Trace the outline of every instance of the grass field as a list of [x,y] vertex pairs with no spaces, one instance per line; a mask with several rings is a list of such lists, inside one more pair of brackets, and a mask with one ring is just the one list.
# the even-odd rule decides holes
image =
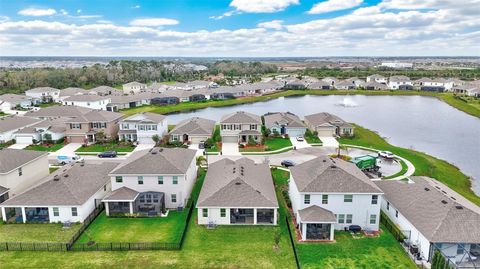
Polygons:
[[48,146],[39,144],[40,145],[30,145],[25,148],[27,150],[32,150],[50,152],[54,152],[64,147],[64,144],[52,144]]
[[170,211],[168,217],[146,218],[108,218],[104,212],[94,220],[94,221],[82,235],[77,242],[86,243],[90,241],[99,242],[158,242],[177,242],[181,237],[182,232],[185,226],[185,221],[187,210],[180,212]]
[[414,175],[423,176],[428,176],[436,179],[445,184],[474,203],[480,206],[480,197],[475,194],[471,189],[471,180],[456,167],[443,160],[441,160],[421,152],[398,147],[391,145],[374,132],[359,126],[355,126],[355,136],[351,138],[340,138],[339,142],[343,144],[349,144],[374,148],[380,150],[387,150],[412,162],[416,169]]
[[70,229],[62,229],[63,224],[51,223],[53,224],[4,224],[0,222],[0,242],[68,242],[76,231],[80,228],[80,224],[73,224]]

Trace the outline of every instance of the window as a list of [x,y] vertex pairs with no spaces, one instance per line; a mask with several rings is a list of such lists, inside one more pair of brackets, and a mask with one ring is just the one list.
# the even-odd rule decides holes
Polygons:
[[396,210],[395,213],[395,217],[399,218],[398,217],[398,210]]
[[257,125],[255,124],[251,125],[250,126],[250,130],[257,130]]
[[163,184],[163,176],[158,176],[158,184],[161,185]]
[[389,210],[390,204],[391,203],[387,202],[387,207],[386,205],[387,210]]
[[173,176],[172,178],[173,180],[173,184],[175,184],[173,185],[178,184],[178,176]]
[[344,195],[344,202],[352,202],[353,200],[353,195]]
[[353,215],[351,214],[347,214],[346,217],[346,222],[347,224],[351,224],[352,222]]
[[376,224],[376,220],[377,218],[375,214],[371,214],[373,215],[370,215],[370,224]]
[[104,185],[103,188],[105,192],[107,189],[107,185]]
[[225,208],[221,208],[220,211],[220,216],[222,217],[226,217],[226,209]]
[[57,207],[53,207],[53,214],[56,218],[57,217],[59,216],[59,208]]
[[138,183],[139,185],[143,185],[144,181],[143,183],[143,176],[138,176]]
[[202,208],[202,216],[206,218],[207,216],[208,218],[208,209],[204,208],[203,210]]
[[81,124],[79,123],[71,123],[70,125],[70,129],[81,129]]
[[77,207],[73,207],[71,208],[72,216],[75,216],[73,217],[77,216],[78,216],[78,214]]
[[153,203],[158,203],[159,202],[159,198],[158,194],[153,194]]
[[123,177],[121,176],[116,176],[115,178],[117,183],[122,183],[123,181]]
[[461,255],[464,254],[464,250],[465,246],[464,244],[458,244],[457,247],[457,255]]
[[378,204],[378,195],[372,195],[371,205],[372,204]]
[[328,195],[322,195],[322,204],[328,204]]
[[310,204],[310,195],[309,194],[305,194],[304,197],[304,204]]
[[339,214],[338,217],[338,223],[339,223],[343,224],[345,221],[345,215],[343,214]]
[[23,172],[21,166],[18,170],[18,175],[21,176],[23,175]]
[[176,194],[171,194],[171,201],[172,203],[176,203],[177,201]]

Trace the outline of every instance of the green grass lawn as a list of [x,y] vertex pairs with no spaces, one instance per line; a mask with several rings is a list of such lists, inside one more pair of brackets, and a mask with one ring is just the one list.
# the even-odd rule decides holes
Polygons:
[[186,209],[182,212],[170,211],[168,217],[144,218],[108,218],[104,212],[97,217],[94,221],[82,235],[77,242],[86,243],[91,240],[95,242],[163,242],[174,243],[181,239],[181,234],[185,226],[185,220],[187,213]]
[[317,137],[319,136],[305,136],[305,140],[306,140],[308,144],[318,144],[323,142]]
[[456,167],[443,160],[438,159],[424,153],[391,145],[388,143],[377,134],[367,129],[356,125],[355,128],[355,136],[351,138],[340,138],[339,142],[343,144],[349,144],[374,148],[380,150],[387,150],[412,162],[416,169],[414,175],[423,176],[428,176],[436,179],[445,184],[477,205],[480,205],[480,197],[475,194],[471,189],[471,180]]
[[40,145],[30,145],[25,148],[25,149],[30,150],[43,151],[50,152],[54,152],[64,147],[64,144],[52,144],[48,146],[39,144]]
[[133,151],[135,147],[134,146],[126,145],[125,146],[114,143],[110,144],[95,144],[86,146],[82,146],[74,152],[98,152],[98,153],[106,151],[110,151],[125,152],[129,152]]
[[76,231],[80,228],[80,224],[73,224],[70,229],[63,229],[63,224],[52,223],[40,224],[4,224],[0,221],[0,242],[68,242]]
[[287,138],[275,137],[270,137],[264,140],[264,142],[265,148],[258,147],[250,148],[240,148],[240,152],[256,152],[273,151],[285,148],[286,147],[292,146],[291,140]]

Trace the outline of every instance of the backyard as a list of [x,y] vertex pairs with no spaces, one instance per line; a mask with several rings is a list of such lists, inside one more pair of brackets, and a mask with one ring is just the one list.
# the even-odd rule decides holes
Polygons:
[[63,228],[63,224],[52,223],[40,224],[4,224],[0,221],[0,242],[64,242],[68,242],[76,231],[80,228],[80,224],[73,224],[72,227],[67,229]]

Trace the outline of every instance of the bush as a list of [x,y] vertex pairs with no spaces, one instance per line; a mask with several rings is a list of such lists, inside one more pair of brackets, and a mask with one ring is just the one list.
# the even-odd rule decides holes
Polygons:
[[257,142],[250,136],[248,140],[248,143],[246,143],[250,146],[254,146],[257,145]]

